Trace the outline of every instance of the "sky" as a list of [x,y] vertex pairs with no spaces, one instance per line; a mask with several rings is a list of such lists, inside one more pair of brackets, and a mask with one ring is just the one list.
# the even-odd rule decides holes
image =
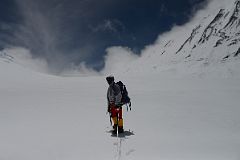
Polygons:
[[106,49],[112,46],[124,46],[129,48],[136,54],[140,54],[140,52],[145,46],[154,42],[160,34],[170,30],[174,25],[182,25],[190,20],[195,13],[206,5],[206,0],[114,0],[25,0],[1,0],[0,9],[0,50],[7,48],[20,47],[27,49],[33,58],[40,58],[45,60],[52,72],[60,72],[66,68],[83,64],[98,71],[102,69],[105,65],[104,58],[107,54]]

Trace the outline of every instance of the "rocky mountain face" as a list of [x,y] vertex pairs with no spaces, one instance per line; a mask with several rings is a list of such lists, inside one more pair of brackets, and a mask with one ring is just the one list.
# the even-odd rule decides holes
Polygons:
[[[210,45],[209,47],[213,47],[213,49],[222,46],[229,48],[232,46],[235,46],[232,48],[236,48],[234,52],[230,52],[223,53],[223,57],[222,58],[223,60],[228,58],[232,56],[235,57],[239,55],[240,49],[240,16],[240,1],[238,0],[234,3],[234,7],[229,9],[220,9],[219,11],[209,24],[206,26],[202,26],[204,25],[200,24],[195,28],[193,29],[191,34],[189,38],[183,43],[181,47],[177,50],[176,54],[178,54],[182,52],[186,52],[186,48],[190,48],[190,52],[194,52],[194,49],[199,46],[209,43],[214,43],[214,46]],[[185,58],[188,58],[192,55],[190,54]],[[199,30],[203,30],[202,32]]]

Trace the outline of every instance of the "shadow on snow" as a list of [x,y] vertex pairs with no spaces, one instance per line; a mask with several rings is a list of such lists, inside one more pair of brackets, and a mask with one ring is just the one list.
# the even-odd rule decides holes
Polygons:
[[112,130],[107,132],[112,133],[112,135],[110,136],[115,137],[123,138],[135,135],[132,130],[131,132],[130,130],[128,131],[124,131],[123,133],[113,134],[112,131]]

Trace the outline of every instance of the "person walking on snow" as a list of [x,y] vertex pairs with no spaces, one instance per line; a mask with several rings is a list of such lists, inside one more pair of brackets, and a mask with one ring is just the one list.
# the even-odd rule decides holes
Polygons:
[[121,101],[122,97],[121,92],[119,85],[114,82],[114,76],[109,76],[107,77],[106,78],[107,82],[109,85],[107,92],[108,108],[108,112],[109,112],[114,125],[113,126],[113,133],[116,134],[117,134],[117,130],[119,134],[124,132],[123,127],[122,109],[122,105]]

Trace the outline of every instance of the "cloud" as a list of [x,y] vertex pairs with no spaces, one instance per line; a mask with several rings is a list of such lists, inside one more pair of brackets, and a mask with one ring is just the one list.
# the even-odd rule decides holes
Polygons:
[[138,55],[134,54],[132,50],[130,48],[126,47],[117,46],[115,47],[111,47],[106,49],[107,54],[105,57],[105,66],[101,73],[106,75],[116,73],[118,73],[126,69],[126,66],[134,61],[138,58]]
[[94,27],[90,25],[89,27],[92,31],[93,32],[107,32],[107,31],[111,32],[115,32],[115,33],[124,31],[125,29],[125,28],[124,24],[120,21],[116,19],[111,19],[113,20],[107,19],[106,18],[103,22]]
[[78,65],[76,65],[72,63],[70,67],[69,68],[65,68],[61,73],[60,75],[63,76],[72,76],[70,77],[75,76],[93,76],[100,75],[100,73],[91,68],[87,67],[85,63],[86,62],[83,62]]

